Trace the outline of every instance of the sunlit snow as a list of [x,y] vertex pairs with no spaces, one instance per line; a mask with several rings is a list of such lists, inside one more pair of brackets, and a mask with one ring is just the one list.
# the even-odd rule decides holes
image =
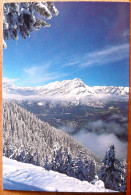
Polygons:
[[89,182],[85,181],[81,181],[77,179],[52,171],[48,171],[41,167],[36,166],[29,164],[20,162],[4,157],[3,158],[3,185],[4,189],[15,190],[37,191],[49,191],[70,192],[111,192],[113,191],[104,188],[103,183],[102,181],[97,181],[95,185],[89,183]]
[[53,82],[43,86],[31,87],[18,87],[13,84],[6,81],[3,82],[3,98],[8,99],[24,100],[27,99],[38,100],[42,99],[65,100],[69,101],[76,100],[80,100],[84,101],[88,99],[90,103],[93,102],[93,98],[96,102],[96,100],[103,99],[115,99],[124,98],[128,99],[129,93],[129,87],[125,87],[105,86],[97,86],[91,87],[85,84],[81,79],[76,78],[72,80],[66,80],[59,82],[60,81]]

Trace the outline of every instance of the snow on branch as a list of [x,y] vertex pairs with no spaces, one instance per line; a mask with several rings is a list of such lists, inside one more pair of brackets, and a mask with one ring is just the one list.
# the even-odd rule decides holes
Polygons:
[[53,2],[35,2],[29,3],[31,2],[28,3],[6,3],[4,4],[3,29],[3,48],[7,48],[6,42],[4,42],[11,39],[16,40],[19,38],[18,34],[22,36],[22,38],[26,39],[28,35],[29,38],[31,32],[35,30],[39,30],[42,27],[50,27],[50,23],[49,25],[45,20],[51,19],[53,14],[57,16],[59,13]]

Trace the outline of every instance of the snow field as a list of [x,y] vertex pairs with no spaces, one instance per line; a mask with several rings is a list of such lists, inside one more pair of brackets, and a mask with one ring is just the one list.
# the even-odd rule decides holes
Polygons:
[[89,182],[85,181],[81,181],[77,179],[52,171],[48,171],[41,167],[39,167],[29,164],[20,162],[4,157],[3,158],[3,187],[4,189],[15,190],[38,191],[48,191],[69,192],[112,192],[111,190],[105,189],[102,181],[99,181],[95,182],[95,185],[89,183]]

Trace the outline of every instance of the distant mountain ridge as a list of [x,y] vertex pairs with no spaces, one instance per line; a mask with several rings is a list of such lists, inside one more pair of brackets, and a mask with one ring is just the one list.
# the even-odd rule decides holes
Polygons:
[[69,101],[70,100],[78,100],[83,99],[90,96],[97,98],[102,98],[106,96],[113,97],[128,97],[129,93],[129,87],[125,87],[119,86],[121,87],[111,86],[95,86],[91,87],[85,84],[81,79],[77,78],[76,78],[72,80],[64,80],[60,82],[58,81],[42,86],[34,87],[18,87],[14,85],[7,82],[3,82],[3,98],[8,99],[29,99],[44,99],[48,98],[53,99],[61,99],[61,98]]

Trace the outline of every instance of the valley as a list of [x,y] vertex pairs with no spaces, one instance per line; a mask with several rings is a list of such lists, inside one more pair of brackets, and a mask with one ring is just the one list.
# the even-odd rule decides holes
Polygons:
[[[72,80],[66,80],[53,82],[43,86],[31,87],[18,87],[11,83],[7,82],[3,82],[3,101],[9,101],[15,104],[34,115],[39,120],[49,124],[52,128],[56,128],[56,132],[59,129],[66,133],[82,144],[84,147],[88,148],[102,157],[103,157],[104,153],[103,148],[108,148],[112,144],[117,145],[118,155],[121,159],[126,158],[126,152],[123,158],[123,150],[127,151],[128,131],[128,127],[129,87],[103,86],[97,86],[91,87],[85,84],[81,79],[76,78]],[[107,143],[103,142],[104,139],[108,140]],[[99,146],[95,145],[96,142]]]
[[[18,104],[32,113],[34,113],[37,117],[43,121],[48,122],[51,126],[62,129],[71,135],[74,135],[83,129],[87,131],[88,132],[93,132],[97,134],[108,133],[106,134],[114,133],[119,139],[123,141],[127,141],[128,137],[128,102],[109,102],[105,104],[102,108],[100,107],[90,107],[86,105],[80,103],[76,105],[75,103],[69,102],[58,102],[56,103],[52,101],[17,101],[17,105]],[[96,128],[92,128],[91,124],[95,122],[99,120],[99,124],[102,120],[105,124],[97,125]],[[117,125],[124,129],[123,132],[114,131],[113,126]]]

